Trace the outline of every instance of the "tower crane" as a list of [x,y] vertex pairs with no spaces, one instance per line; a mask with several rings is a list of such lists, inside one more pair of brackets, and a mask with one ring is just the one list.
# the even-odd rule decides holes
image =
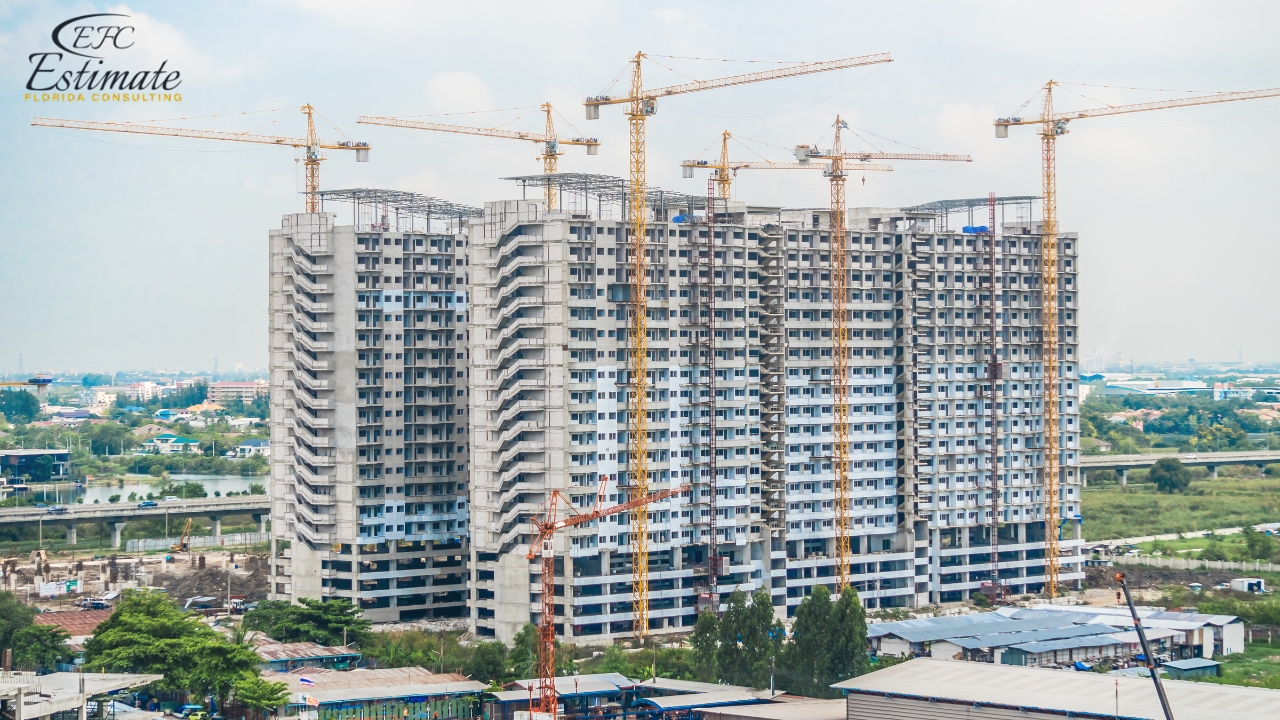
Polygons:
[[[585,146],[589,155],[597,155],[600,143],[596,138],[579,137],[573,138],[559,138],[556,134],[552,115],[553,109],[549,102],[540,106],[545,113],[545,130],[542,134],[493,128],[487,128],[418,121],[393,117],[361,116],[356,120],[358,124],[376,125],[402,128],[530,141],[542,144],[543,151],[539,158],[543,163],[544,175],[557,174],[557,158],[563,154],[558,147],[562,145]],[[548,210],[556,210],[556,198],[553,185],[547,183],[545,197]]]
[[[631,278],[631,322],[629,342],[630,400],[628,431],[628,478],[640,496],[648,495],[648,418],[647,299],[648,289],[647,224],[646,119],[656,113],[658,98],[766,81],[891,62],[891,55],[885,53],[794,65],[773,70],[729,76],[655,88],[644,88],[642,69],[645,53],[638,51],[632,59],[630,90],[625,96],[598,95],[584,100],[587,119],[598,119],[600,106],[622,104],[628,105],[629,137],[629,179],[627,212],[632,237]],[[633,524],[633,634],[640,639],[648,634],[648,535],[647,514],[638,513]]]
[[579,526],[606,517],[634,510],[688,491],[692,486],[683,485],[651,494],[634,496],[631,500],[606,508],[599,508],[605,486],[602,480],[596,503],[596,509],[588,513],[575,514],[562,519],[557,519],[559,501],[563,500],[567,508],[573,509],[572,501],[559,490],[553,490],[548,498],[544,518],[531,520],[538,532],[527,553],[527,559],[531,561],[541,557],[542,565],[542,612],[539,627],[539,653],[538,657],[539,679],[539,711],[554,720],[557,712],[558,696],[555,686],[555,646],[556,642],[555,619],[555,563],[554,546],[555,534],[562,529]]
[[1060,548],[1058,534],[1051,529],[1058,525],[1061,512],[1060,483],[1060,435],[1059,310],[1056,171],[1056,139],[1068,133],[1068,122],[1082,119],[1273,97],[1280,97],[1280,88],[1211,94],[1202,96],[1055,113],[1053,102],[1053,89],[1059,82],[1051,80],[1044,85],[1042,113],[1039,118],[1006,117],[994,120],[996,138],[1007,138],[1009,126],[1038,125],[1041,142],[1043,212],[1041,250],[1042,383],[1043,389],[1045,536],[1045,584],[1048,597],[1055,598],[1058,590]]
[[37,394],[43,393],[46,388],[52,384],[53,380],[52,375],[44,374],[38,374],[28,379],[21,381],[10,381],[0,382],[0,387],[32,387],[36,390]]
[[[848,585],[851,550],[849,534],[849,365],[849,321],[848,310],[849,252],[845,210],[845,182],[850,169],[892,171],[892,166],[873,164],[871,160],[945,161],[972,162],[970,155],[865,151],[843,151],[840,131],[848,125],[838,115],[835,122],[834,147],[826,150],[812,145],[795,146],[796,163],[747,162],[735,163],[728,160],[727,143],[731,136],[727,130],[723,134],[720,162],[714,165],[707,161],[685,161],[682,165],[688,177],[696,167],[708,167],[717,170],[716,182],[723,188],[723,197],[727,197],[731,171],[742,169],[821,169],[830,179],[830,224],[832,260],[833,383],[834,411],[833,425],[835,453],[833,467],[835,475],[836,553],[839,565],[838,587],[841,591]],[[847,167],[849,160],[857,164]]]
[[307,117],[307,133],[305,138],[264,135],[155,126],[149,124],[87,121],[45,118],[33,118],[32,126],[141,134],[253,143],[303,148],[305,152],[304,162],[306,179],[306,213],[318,212],[320,200],[318,195],[320,162],[327,159],[320,150],[343,150],[356,151],[356,162],[368,162],[370,147],[368,143],[348,140],[339,142],[326,143],[319,140],[315,129],[314,116],[317,111],[309,103],[299,109]]
[[[793,162],[753,161],[730,161],[728,153],[728,143],[733,135],[727,130],[722,133],[722,144],[718,162],[706,160],[686,160],[681,163],[684,177],[691,178],[695,169],[713,169],[712,181],[715,185],[717,198],[730,199],[733,178],[738,170],[813,170],[824,169],[824,165],[808,163],[808,155],[803,161]],[[858,166],[860,170],[891,172],[893,168],[889,165],[866,163]]]

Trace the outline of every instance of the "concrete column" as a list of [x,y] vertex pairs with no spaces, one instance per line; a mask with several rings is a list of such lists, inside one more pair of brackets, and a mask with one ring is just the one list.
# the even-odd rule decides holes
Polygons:
[[112,522],[111,524],[113,534],[112,547],[118,549],[122,547],[122,532],[125,527],[126,523],[122,522]]
[[267,517],[264,513],[263,515],[253,515],[252,518],[257,522],[258,526],[258,533],[266,533],[266,527]]
[[73,523],[68,523],[66,526],[66,544],[74,546],[77,542],[77,526]]
[[78,716],[78,720],[88,720],[87,715],[87,707],[88,697],[85,695],[81,695],[79,699]]
[[213,515],[208,517],[212,522],[212,533],[213,537],[221,537],[221,516]]
[[1119,485],[1123,487],[1127,485],[1127,477],[1128,469],[1121,469],[1119,472]]
[[1080,471],[1081,479],[1081,483],[1082,487],[1087,487],[1087,478],[1085,470],[1082,467]]
[[1218,466],[1209,466],[1210,471],[1212,479],[1218,479]]

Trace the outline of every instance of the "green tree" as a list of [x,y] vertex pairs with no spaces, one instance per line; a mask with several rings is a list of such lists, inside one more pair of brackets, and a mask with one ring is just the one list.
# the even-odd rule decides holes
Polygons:
[[235,683],[247,674],[256,674],[260,660],[249,646],[232,644],[219,632],[203,624],[199,616],[186,613],[176,608],[165,594],[149,592],[128,592],[108,619],[98,626],[93,637],[85,644],[85,667],[91,671],[150,673],[165,675],[158,685],[161,690],[184,691],[197,695],[212,694],[221,701]]
[[692,637],[692,643],[694,658],[694,666],[697,680],[705,682],[715,682],[717,675],[718,630],[719,620],[715,612],[709,610],[699,614]]
[[287,704],[289,698],[288,685],[282,682],[275,682],[266,680],[256,675],[250,674],[240,677],[232,686],[233,698],[237,704],[263,711],[271,710]]
[[492,682],[503,678],[506,670],[507,656],[507,648],[503,643],[495,641],[477,643],[470,661],[465,667],[466,674],[474,680],[485,682]]
[[53,459],[47,455],[42,455],[34,458],[29,474],[32,482],[42,483],[47,482],[52,478],[54,465]]
[[716,657],[720,678],[730,684],[760,687],[767,685],[769,674],[769,657],[776,655],[783,633],[780,623],[775,620],[770,595],[763,590],[756,593],[748,603],[746,594],[739,590],[731,595],[719,627],[719,643]]
[[855,589],[847,588],[833,607],[831,614],[830,649],[829,662],[826,678],[832,683],[838,682],[870,672],[871,668],[868,646],[866,614]]
[[1249,558],[1257,560],[1269,560],[1277,553],[1277,544],[1274,538],[1267,534],[1259,532],[1251,526],[1246,524],[1243,530],[1243,538],[1245,542]]
[[829,591],[824,585],[817,585],[796,609],[795,617],[789,642],[782,655],[782,662],[790,678],[787,689],[800,695],[819,697],[824,695],[832,645],[832,604]]
[[15,594],[6,591],[0,593],[0,648],[15,648],[14,639],[16,633],[22,629],[31,625],[37,609],[21,602]]
[[1159,459],[1149,472],[1148,478],[1157,488],[1160,492],[1171,493],[1185,491],[1189,486],[1191,478],[1190,472],[1184,467],[1179,459],[1169,457]]
[[70,653],[65,643],[69,637],[68,633],[58,626],[30,624],[14,632],[12,640],[13,648],[13,660],[16,667],[40,671],[54,671],[58,662],[69,659]]
[[253,495],[266,495],[266,489],[263,484],[255,483],[251,483],[248,489],[248,494]]
[[261,631],[279,642],[314,642],[322,645],[337,646],[352,643],[358,644],[366,638],[370,627],[369,621],[360,616],[360,610],[343,599],[326,602],[300,597],[298,606],[282,601],[265,601],[260,603],[258,608],[246,614],[243,623],[246,629]]
[[0,392],[0,413],[10,422],[17,424],[29,423],[39,415],[40,402],[35,395],[25,390],[7,390]]
[[112,375],[107,374],[95,373],[84,375],[81,382],[84,387],[109,386],[113,383]]
[[518,678],[530,678],[534,675],[537,665],[539,633],[538,628],[532,623],[526,623],[513,639],[512,648],[508,656],[512,673]]

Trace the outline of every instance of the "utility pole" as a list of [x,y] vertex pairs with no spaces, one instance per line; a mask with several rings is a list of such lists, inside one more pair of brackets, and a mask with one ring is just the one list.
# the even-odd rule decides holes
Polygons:
[[770,659],[771,668],[770,683],[770,697],[772,697],[775,693],[776,658],[775,656],[771,656]]

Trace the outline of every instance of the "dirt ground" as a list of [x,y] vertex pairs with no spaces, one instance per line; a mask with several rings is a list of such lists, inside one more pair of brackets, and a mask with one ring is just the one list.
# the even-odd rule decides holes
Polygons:
[[[227,554],[217,552],[218,562],[207,556],[205,569],[192,568],[189,563],[173,563],[166,566],[168,571],[156,573],[153,584],[166,588],[170,596],[181,601],[191,597],[203,596],[226,597],[228,588]],[[269,588],[269,570],[266,556],[236,554],[235,561],[240,567],[230,573],[230,591],[232,595],[245,595],[247,601],[252,602],[266,599]]]
[[1166,585],[1188,585],[1192,583],[1200,583],[1207,587],[1227,582],[1231,579],[1239,576],[1239,571],[1225,570],[1194,570],[1176,569],[1137,565],[1125,565],[1112,567],[1094,566],[1086,567],[1086,582],[1089,587],[1095,589],[1108,589],[1114,600],[1114,591],[1121,586],[1114,580],[1114,573],[1118,570],[1124,573],[1131,591],[1157,590]]

